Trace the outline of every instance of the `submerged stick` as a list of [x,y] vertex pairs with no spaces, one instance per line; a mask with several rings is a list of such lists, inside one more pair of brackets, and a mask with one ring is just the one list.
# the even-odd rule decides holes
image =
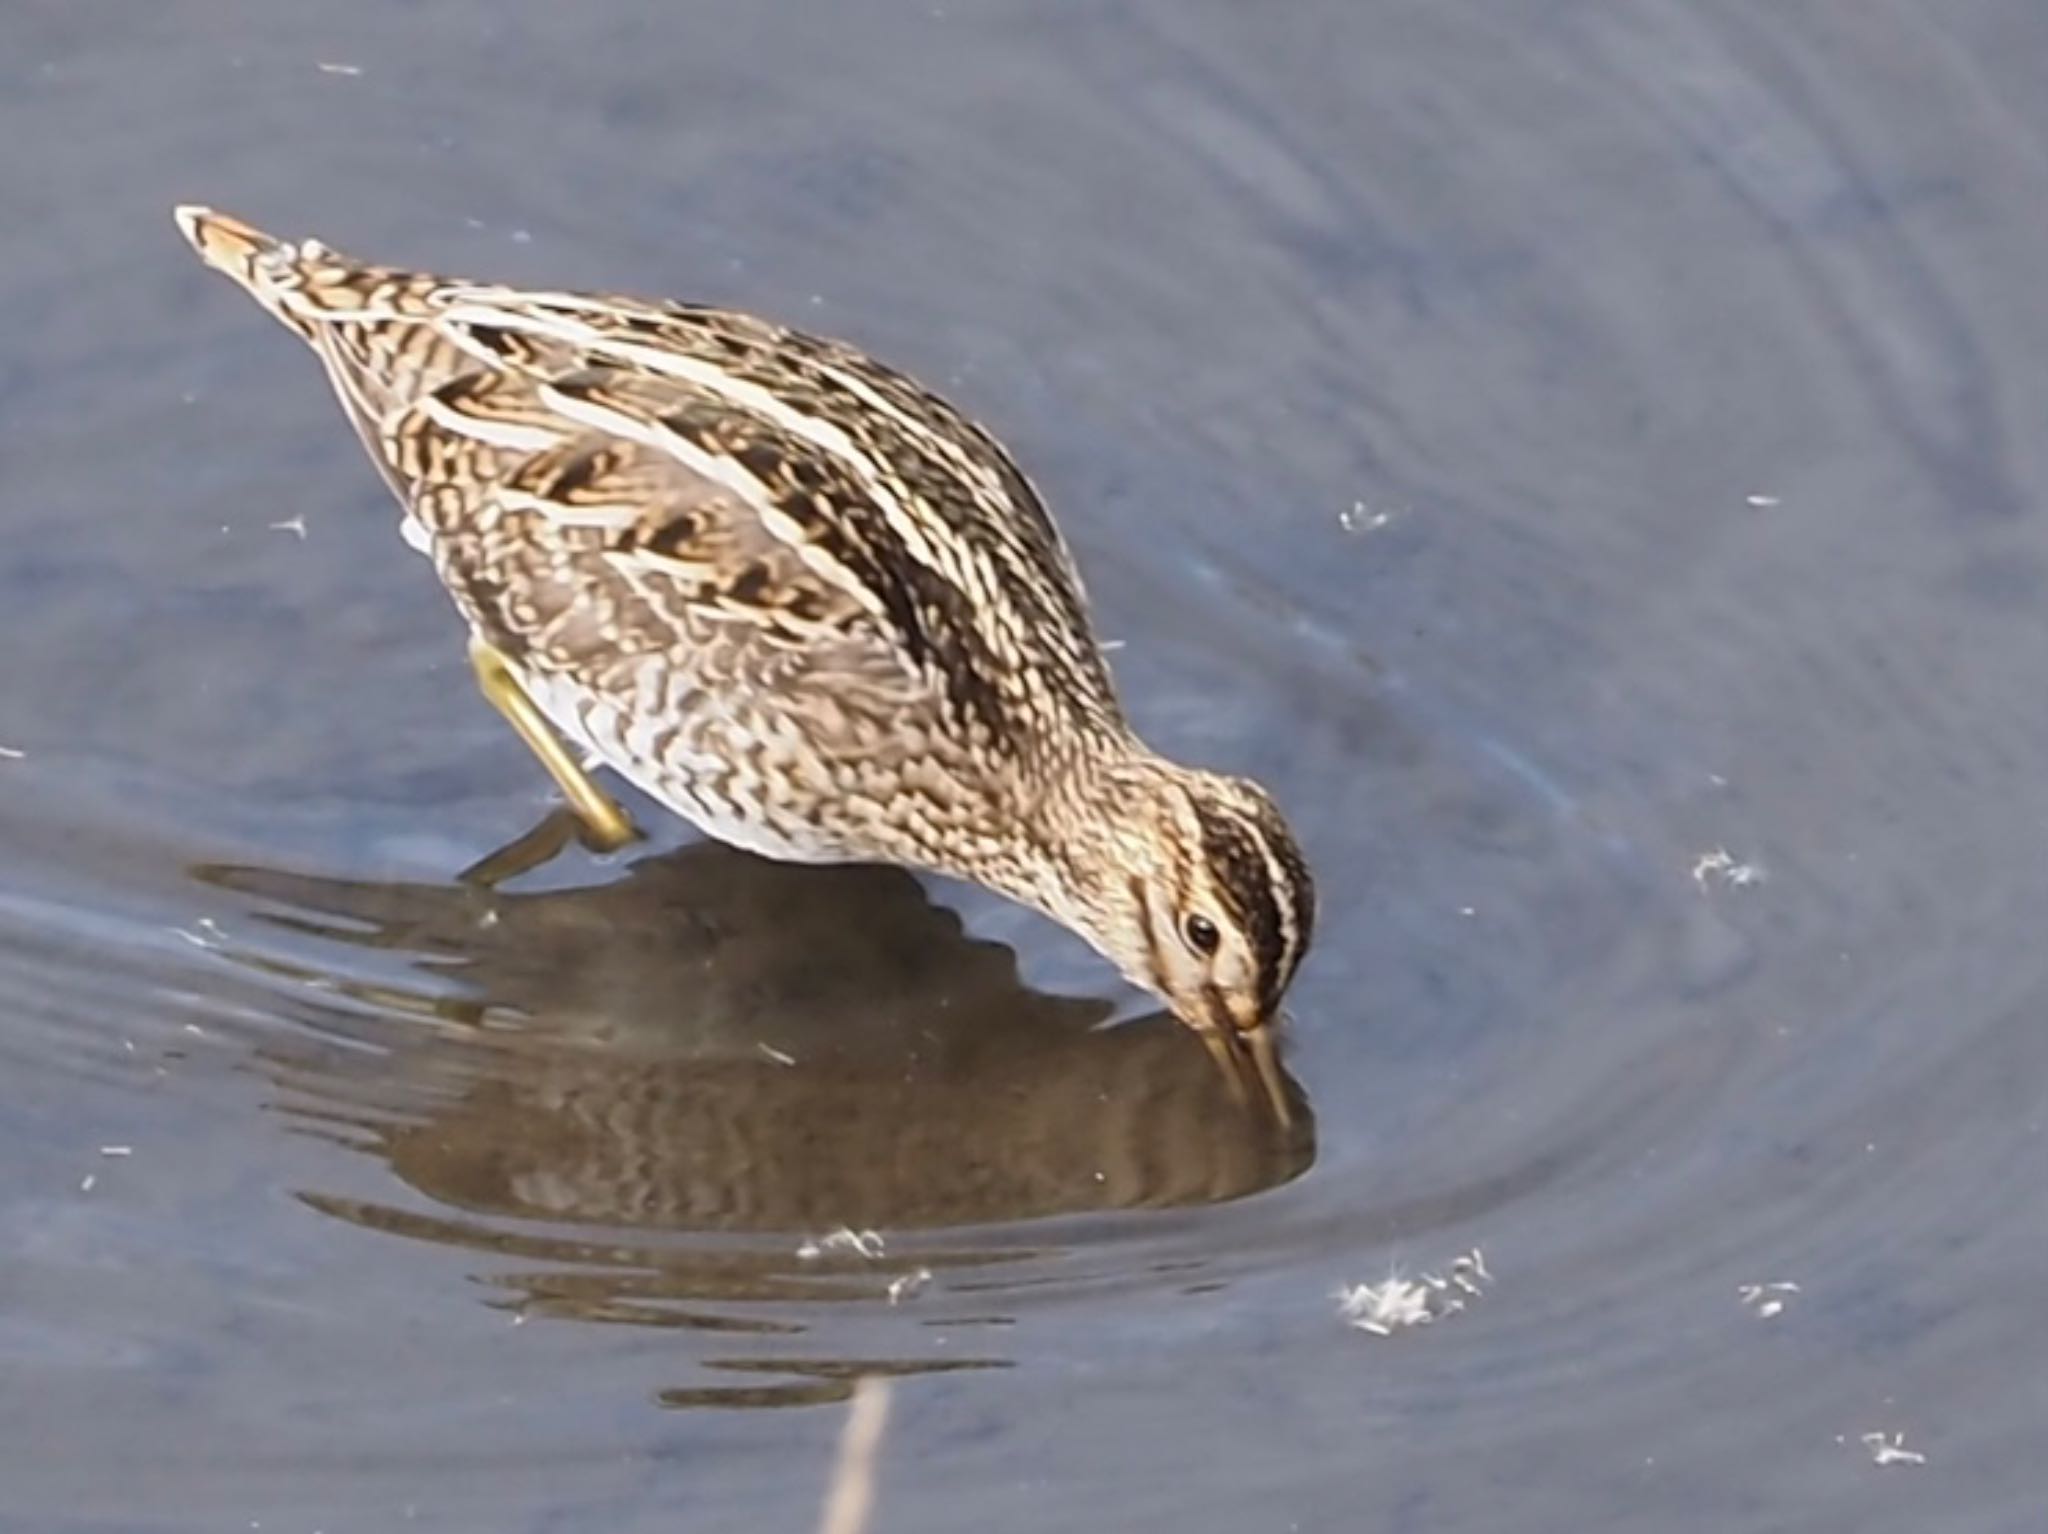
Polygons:
[[890,1382],[882,1376],[864,1376],[856,1381],[820,1526],[820,1534],[863,1534],[873,1504],[874,1469],[888,1413]]

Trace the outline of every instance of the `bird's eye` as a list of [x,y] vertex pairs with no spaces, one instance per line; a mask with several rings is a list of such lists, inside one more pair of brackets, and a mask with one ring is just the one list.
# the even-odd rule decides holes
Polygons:
[[1184,931],[1188,943],[1200,954],[1209,955],[1215,953],[1220,941],[1220,934],[1214,922],[1202,913],[1192,913],[1185,918]]

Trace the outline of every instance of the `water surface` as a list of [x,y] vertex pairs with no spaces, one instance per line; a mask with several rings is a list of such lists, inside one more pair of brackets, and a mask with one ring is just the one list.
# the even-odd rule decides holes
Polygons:
[[[1737,5],[1216,4],[290,7],[198,0],[138,10],[31,5],[7,29],[0,147],[0,748],[0,1526],[35,1530],[807,1528],[853,1377],[898,1374],[878,1528],[2017,1530],[2039,1523],[2048,971],[2043,487],[2048,484],[2046,16],[2024,3]],[[167,208],[188,199],[377,258],[488,277],[735,302],[858,341],[940,385],[1014,444],[1071,531],[1133,714],[1163,748],[1267,779],[1300,825],[1324,893],[1319,947],[1294,996],[1298,1132],[1247,1131],[1188,1041],[1063,935],[982,895],[880,869],[781,869],[706,844],[639,807],[655,839],[609,860],[577,855],[492,898],[453,877],[546,808],[546,781],[470,688],[454,620],[302,351],[181,248]],[[1347,1329],[1332,1292],[1478,1248],[1496,1281],[1464,1314],[1385,1340]],[[1879,1468],[1861,1435],[1881,1430],[1927,1460]],[[1741,1287],[1798,1284],[1767,1321]]]

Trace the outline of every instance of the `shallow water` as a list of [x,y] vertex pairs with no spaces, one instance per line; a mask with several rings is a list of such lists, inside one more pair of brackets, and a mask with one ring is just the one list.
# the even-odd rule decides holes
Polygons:
[[[29,6],[12,16],[0,76],[0,654],[0,1456],[0,1527],[42,1530],[808,1528],[853,1376],[899,1373],[876,1528],[1979,1530],[2036,1528],[2041,1500],[2048,870],[2047,549],[2046,12],[2021,0],[1746,7],[1342,3],[966,6]],[[545,782],[469,687],[453,620],[303,353],[181,247],[166,210],[195,198],[377,258],[544,285],[606,286],[738,303],[860,341],[944,387],[1013,442],[1074,537],[1134,715],[1162,747],[1267,778],[1310,844],[1326,914],[1294,1000],[1298,1133],[1248,1133],[1187,1041],[1061,935],[983,896],[876,869],[781,869],[698,843],[674,823],[618,859],[573,858],[493,899],[452,876],[543,810]],[[1384,1340],[1345,1327],[1332,1291],[1478,1248],[1496,1280],[1465,1313]],[[1882,1430],[1927,1460],[1879,1468],[1860,1435]],[[1739,1288],[1799,1284],[1767,1321]],[[842,1225],[881,1241],[802,1253]]]

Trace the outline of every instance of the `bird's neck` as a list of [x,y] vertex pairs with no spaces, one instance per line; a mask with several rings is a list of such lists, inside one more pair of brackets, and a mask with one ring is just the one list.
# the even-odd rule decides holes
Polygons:
[[1123,901],[1130,870],[1138,861],[1132,845],[1142,837],[1157,782],[1173,768],[1130,735],[1097,741],[1037,797],[1027,810],[1027,834],[1018,840],[1025,853],[1019,860],[1015,882],[995,881],[1003,892],[1080,931],[1087,932],[1103,911]]

